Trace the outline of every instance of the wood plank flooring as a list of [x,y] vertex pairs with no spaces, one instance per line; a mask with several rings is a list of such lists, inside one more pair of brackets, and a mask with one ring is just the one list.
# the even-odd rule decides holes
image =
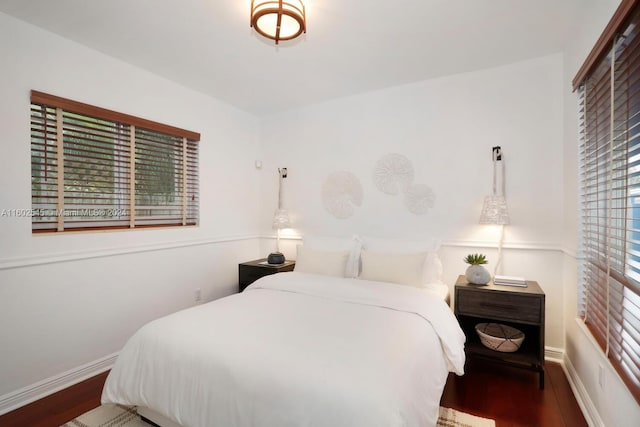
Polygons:
[[494,363],[473,360],[466,363],[464,376],[460,377],[450,373],[441,401],[441,405],[479,416],[496,420],[496,427],[520,427],[525,426],[538,427],[588,427],[560,364],[545,362],[545,390],[538,389],[538,373],[531,371],[502,366]]
[[[545,390],[539,390],[537,373],[502,367],[484,362],[474,362],[467,363],[465,376],[461,377],[450,374],[441,401],[442,405],[480,416],[496,419],[496,427],[538,426],[543,427],[586,427],[587,423],[583,417],[560,365],[552,363],[546,363]],[[99,405],[101,391],[108,373],[104,373],[55,394],[16,410],[0,416],[0,427],[57,427],[85,412]]]
[[105,372],[59,392],[0,416],[0,427],[57,427],[96,407],[100,405],[100,397],[108,372]]

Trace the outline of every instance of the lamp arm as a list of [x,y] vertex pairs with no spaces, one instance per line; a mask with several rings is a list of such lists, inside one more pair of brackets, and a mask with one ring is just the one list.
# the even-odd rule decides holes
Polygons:
[[287,175],[287,168],[278,168],[279,179],[278,192],[278,203],[277,207],[278,209],[282,209],[282,186],[283,180]]
[[493,164],[493,178],[492,193],[494,196],[498,193],[496,193],[497,183],[497,174],[496,161],[494,157]]
[[501,161],[502,165],[502,196],[506,198],[506,179],[505,164],[504,160]]
[[500,225],[500,238],[498,244],[498,259],[495,266],[494,271],[493,277],[495,278],[495,277],[502,262],[502,252],[504,237],[504,225]]

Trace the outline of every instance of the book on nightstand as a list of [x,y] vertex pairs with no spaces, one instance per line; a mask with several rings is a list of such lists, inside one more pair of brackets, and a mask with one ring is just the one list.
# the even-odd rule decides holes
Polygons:
[[521,277],[507,276],[496,275],[494,278],[494,284],[499,285],[511,286],[524,287],[528,287],[525,279]]

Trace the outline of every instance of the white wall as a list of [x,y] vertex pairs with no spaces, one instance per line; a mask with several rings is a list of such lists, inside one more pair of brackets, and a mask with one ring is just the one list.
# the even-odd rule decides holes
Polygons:
[[259,256],[259,174],[253,166],[258,150],[258,119],[215,100],[0,13],[0,57],[3,63],[0,78],[0,209],[22,209],[31,207],[30,172],[29,93],[34,89],[199,132],[202,136],[200,144],[200,226],[191,228],[54,235],[32,235],[30,219],[0,215],[0,412],[12,402],[41,389],[33,386],[119,351],[132,332],[150,319],[194,304],[194,290],[200,287],[204,301],[236,292],[237,286],[237,263]]
[[[637,426],[640,419],[640,407],[629,392],[590,334],[578,319],[577,308],[577,272],[576,249],[578,245],[578,172],[577,168],[578,148],[577,95],[571,91],[571,82],[620,2],[616,0],[591,0],[585,3],[584,14],[574,29],[564,57],[564,148],[564,191],[567,196],[564,200],[564,245],[568,250],[565,259],[565,279],[566,366],[585,409],[593,424],[610,427]],[[604,373],[602,387],[599,383],[598,373],[601,366]]]
[[[289,175],[284,184],[284,201],[299,234],[347,235],[352,233],[417,239],[435,237],[443,240],[444,279],[451,285],[464,270],[463,256],[476,250],[488,253],[491,269],[496,261],[497,228],[478,224],[483,197],[491,193],[492,173],[491,146],[502,145],[507,171],[507,196],[512,222],[506,230],[503,274],[520,275],[539,282],[547,296],[547,346],[564,348],[562,274],[562,102],[563,84],[562,55],[557,54],[496,68],[451,76],[341,99],[298,110],[271,115],[262,124],[262,157],[265,170],[273,171],[273,180],[266,181],[263,203],[275,207],[277,184],[276,167],[288,167]],[[415,182],[430,185],[436,196],[435,207],[425,215],[414,215],[404,207],[401,197],[382,194],[373,184],[372,173],[376,160],[388,153],[400,153],[412,160],[415,171]],[[336,219],[323,209],[320,190],[329,173],[345,169],[358,177],[364,189],[363,203],[349,220]],[[295,241],[285,245],[289,258],[295,255]],[[265,230],[269,218],[263,218]]]
[[[28,108],[31,88],[201,132],[201,224],[199,228],[32,236],[29,218],[0,217],[0,411],[43,388],[36,387],[118,351],[129,335],[147,320],[193,304],[193,289],[201,287],[205,301],[234,292],[237,281],[237,263],[273,251],[273,239],[257,239],[260,234],[270,234],[270,212],[275,208],[278,167],[289,167],[289,178],[285,179],[284,200],[296,226],[293,234],[345,235],[352,233],[420,239],[434,236],[443,240],[444,280],[451,285],[464,270],[463,255],[480,250],[489,256],[491,270],[496,260],[497,228],[477,225],[482,199],[491,191],[491,146],[502,145],[507,167],[507,195],[512,223],[506,229],[503,273],[538,280],[547,295],[547,347],[566,351],[567,368],[592,421],[609,426],[625,426],[640,418],[640,409],[589,337],[576,322],[576,241],[577,183],[575,98],[569,88],[570,80],[618,4],[616,0],[585,0],[585,15],[565,52],[501,67],[446,77],[359,95],[259,119],[129,65],[0,14],[0,55],[4,63],[0,77],[0,166],[0,210],[30,207]],[[372,167],[384,153],[402,153],[413,161],[416,182],[430,185],[436,195],[436,206],[425,215],[415,216],[404,208],[400,197],[385,196],[373,186]],[[348,170],[360,178],[364,188],[364,203],[349,220],[336,220],[323,209],[319,193],[325,177],[336,170]],[[294,259],[296,239],[283,241],[284,253]],[[598,386],[597,365],[605,367],[605,387]],[[261,170],[254,169],[254,159],[264,162]]]

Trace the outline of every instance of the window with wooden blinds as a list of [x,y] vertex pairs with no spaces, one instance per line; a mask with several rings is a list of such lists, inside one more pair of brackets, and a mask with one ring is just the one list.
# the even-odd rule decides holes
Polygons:
[[31,92],[32,226],[33,232],[49,232],[94,229],[197,225],[199,212],[198,179],[198,145],[200,134],[35,91]]
[[578,83],[579,97],[582,254],[583,261],[580,273],[580,311],[585,323],[635,398],[640,403],[640,9],[635,1],[623,1],[612,21],[617,23],[615,29],[610,26],[596,46],[599,51],[589,56],[591,64],[580,69],[584,77]]

